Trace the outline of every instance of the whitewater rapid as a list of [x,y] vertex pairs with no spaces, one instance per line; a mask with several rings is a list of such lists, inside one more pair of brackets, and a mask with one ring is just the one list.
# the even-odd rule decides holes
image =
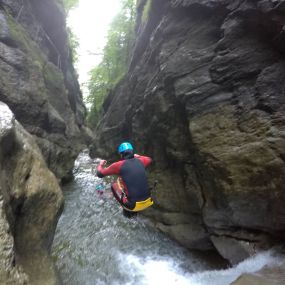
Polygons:
[[[228,269],[218,270],[216,264],[194,252],[189,251],[181,247],[158,231],[154,226],[141,216],[131,220],[123,217],[120,206],[116,202],[109,189],[109,181],[103,181],[95,176],[96,168],[98,161],[90,159],[87,152],[83,152],[76,161],[74,172],[75,177],[74,181],[65,187],[65,207],[57,228],[53,248],[53,256],[64,285],[155,285],[159,284],[170,285],[228,285],[243,273],[256,272],[266,265],[280,265],[282,261],[271,251],[264,252],[242,262],[236,266]],[[97,191],[99,184],[104,192]]]

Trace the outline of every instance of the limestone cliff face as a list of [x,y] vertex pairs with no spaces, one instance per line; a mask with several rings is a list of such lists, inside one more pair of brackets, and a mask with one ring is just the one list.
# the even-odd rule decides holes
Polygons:
[[75,73],[72,64],[68,43],[65,22],[65,14],[60,0],[45,0],[41,1],[33,0],[24,1],[10,0],[0,0],[0,100],[8,105],[15,115],[17,120],[24,126],[27,131],[33,134],[44,155],[46,162],[59,179],[66,179],[70,177],[74,161],[83,142],[82,137],[84,130],[84,117],[85,109]]
[[58,281],[52,260],[49,255],[52,242],[57,221],[61,212],[63,201],[62,193],[55,176],[48,168],[39,148],[35,140],[15,119],[14,115],[6,104],[0,102],[0,250],[0,284],[35,284],[58,285]]
[[30,0],[26,1],[10,0],[0,0],[0,253],[0,284],[40,284],[47,285],[58,284],[58,280],[53,263],[49,255],[58,218],[62,209],[63,199],[58,181],[70,178],[75,158],[83,146],[85,134],[84,119],[85,109],[73,67],[67,41],[67,36],[65,24],[65,15],[61,2],[56,0]]
[[[106,157],[114,157],[117,145],[123,140],[132,140],[138,152],[145,153],[155,158],[151,173],[152,180],[157,179],[159,183],[154,193],[155,205],[147,214],[156,220],[159,228],[189,248],[210,249],[214,247],[234,264],[260,248],[284,238],[285,222],[285,54],[285,1],[199,0],[152,0],[147,20],[138,19],[137,40],[128,75],[105,100],[103,117],[97,128],[97,139],[91,153]],[[140,16],[146,2],[140,0],[138,10]]]

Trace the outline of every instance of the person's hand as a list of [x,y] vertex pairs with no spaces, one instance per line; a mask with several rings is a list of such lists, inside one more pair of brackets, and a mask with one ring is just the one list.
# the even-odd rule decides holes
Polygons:
[[107,161],[105,160],[101,160],[99,164],[102,166],[106,165],[107,163]]

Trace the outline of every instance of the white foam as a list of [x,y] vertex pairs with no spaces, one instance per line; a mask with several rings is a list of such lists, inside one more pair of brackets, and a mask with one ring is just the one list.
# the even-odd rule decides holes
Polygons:
[[125,259],[130,266],[140,272],[141,276],[142,274],[141,284],[155,285],[160,284],[168,285],[166,284],[181,285],[187,285],[191,283],[187,280],[187,276],[184,276],[182,272],[180,272],[176,265],[173,261],[148,259],[144,261],[135,256],[130,255]]
[[245,260],[234,267],[224,270],[205,271],[203,272],[192,274],[190,279],[193,285],[209,285],[207,284],[216,285],[227,285],[237,279],[241,274],[246,273],[250,273],[258,271],[266,265],[273,266],[282,264],[282,260],[273,255],[273,251],[267,251]]
[[[241,274],[246,273],[255,272],[267,265],[271,266],[283,264],[281,260],[273,255],[272,250],[259,254],[242,262],[236,266],[225,270],[215,270],[192,273],[183,272],[179,265],[172,260],[159,259],[158,257],[149,257],[145,259],[132,255],[125,256],[121,253],[120,258],[123,264],[121,269],[134,277],[140,275],[141,277],[139,284],[155,285],[159,284],[170,285],[228,285],[239,277]],[[129,285],[133,283],[126,283]]]
[[7,105],[1,102],[0,103],[0,135],[3,135],[5,132],[13,127],[13,120],[14,116],[12,112]]

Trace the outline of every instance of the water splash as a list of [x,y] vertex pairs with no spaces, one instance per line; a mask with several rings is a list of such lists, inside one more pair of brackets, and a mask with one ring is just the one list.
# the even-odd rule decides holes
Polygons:
[[226,270],[220,270],[208,271],[197,273],[192,275],[191,278],[193,285],[202,285],[206,284],[217,285],[227,285],[237,279],[241,274],[246,273],[251,273],[256,272],[266,266],[272,267],[282,265],[284,261],[283,261],[281,257],[277,257],[273,251],[265,251],[267,252],[260,253],[252,257],[245,260],[234,267]]
[[[120,269],[126,272],[131,272],[132,276],[140,275],[140,284],[154,285],[158,284],[171,285],[228,285],[239,277],[242,273],[250,273],[258,271],[265,266],[280,266],[284,264],[284,260],[276,256],[273,251],[266,251],[244,261],[235,266],[235,267],[224,270],[217,270],[203,271],[196,273],[191,273],[183,271],[177,262],[172,260],[162,259],[157,256],[148,257],[144,259],[133,255],[123,255],[119,258],[123,261],[120,263],[125,265]],[[130,285],[136,283],[126,283]]]

